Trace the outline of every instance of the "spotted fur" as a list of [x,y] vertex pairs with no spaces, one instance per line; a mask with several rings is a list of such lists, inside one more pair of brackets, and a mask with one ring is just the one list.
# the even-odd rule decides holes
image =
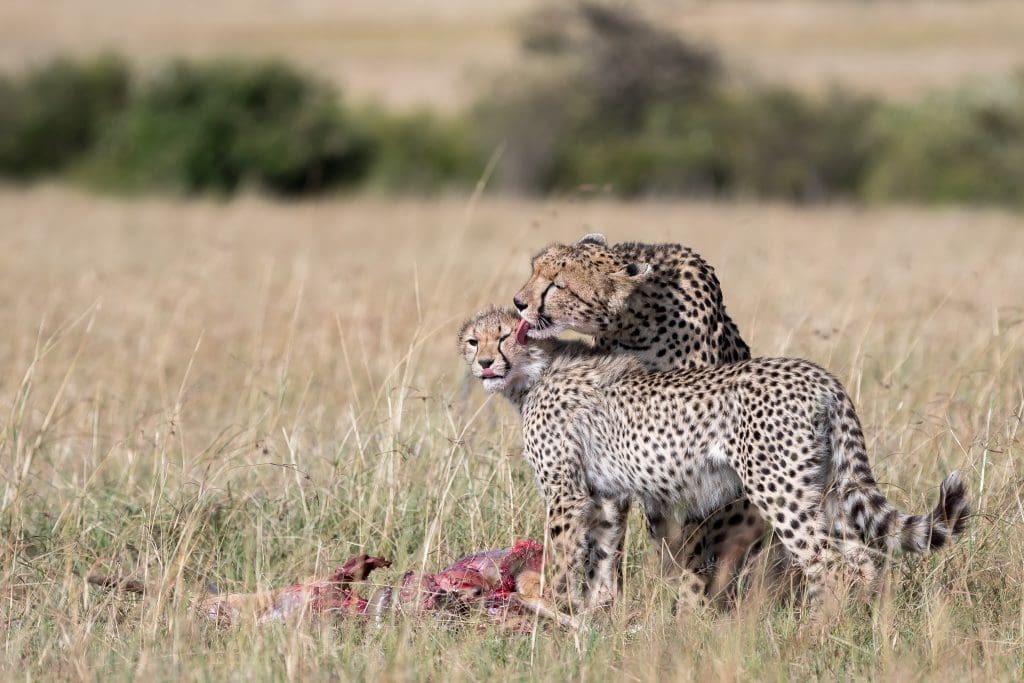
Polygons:
[[590,233],[573,245],[551,244],[532,259],[532,276],[513,298],[520,315],[531,324],[530,337],[536,339],[550,338],[567,329],[593,336],[598,351],[632,354],[651,370],[712,367],[750,358],[750,350],[726,311],[719,282],[713,268],[691,249],[679,244],[622,243],[609,246],[603,235]]
[[[480,379],[486,391],[504,394],[518,410],[525,397],[525,389],[521,395],[516,387],[505,383],[515,361],[521,373],[532,374],[533,356],[514,342],[514,334],[519,320],[506,309],[492,306],[465,321],[458,334],[458,347],[473,375]],[[585,547],[582,552],[587,566],[586,601],[591,605],[611,603],[621,586],[621,557],[630,499],[624,496],[599,496],[592,493],[592,504],[587,507]],[[700,525],[693,525],[672,530],[671,537],[664,540],[666,558],[679,572],[693,577],[687,584],[685,595],[704,594],[706,580],[696,576],[707,572],[705,557],[711,552],[710,531],[706,534],[699,533]],[[551,339],[543,343],[551,354],[564,357],[581,357],[600,353],[581,340],[565,341]],[[658,528],[663,537],[669,537],[669,531],[663,526]],[[722,530],[720,522],[716,528],[716,534]],[[705,534],[709,537],[705,551]]]
[[[806,597],[817,603],[834,584],[835,567],[852,561],[832,536],[837,525],[851,527],[868,545],[921,553],[940,548],[963,530],[967,513],[966,488],[955,471],[941,484],[939,504],[929,515],[910,515],[897,511],[874,484],[858,419],[850,398],[838,379],[814,364],[800,359],[755,359],[712,368],[650,372],[632,356],[595,354],[586,345],[552,341],[520,346],[514,340],[515,313],[510,309],[491,309],[471,319],[460,334],[460,350],[487,390],[502,393],[521,411],[525,453],[548,507],[547,530],[553,551],[552,586],[562,597],[577,600],[576,571],[583,566],[601,501],[639,498],[654,507],[681,504],[705,516],[743,494],[771,527],[802,571]],[[502,359],[494,377],[482,377],[480,339]],[[686,583],[695,595],[701,592],[699,580],[690,573]],[[866,575],[854,573],[864,583],[874,578],[868,567]],[[825,499],[834,488],[838,509]]]
[[[628,243],[609,245],[603,235],[593,233],[570,245],[551,244],[532,259],[532,276],[513,298],[520,315],[531,324],[530,338],[549,339],[566,329],[594,336],[596,351],[634,356],[652,371],[713,367],[750,358],[750,351],[725,307],[720,284],[713,268],[698,254],[684,245]],[[713,568],[719,557],[740,555],[768,528],[755,512],[737,517],[734,510],[724,508],[701,518],[694,510],[686,510],[686,524],[680,527],[666,509],[648,505],[646,510],[648,533],[660,550],[663,566],[672,569],[683,565],[703,568],[709,577],[706,592],[714,593]],[[605,571],[599,581],[614,581]]]

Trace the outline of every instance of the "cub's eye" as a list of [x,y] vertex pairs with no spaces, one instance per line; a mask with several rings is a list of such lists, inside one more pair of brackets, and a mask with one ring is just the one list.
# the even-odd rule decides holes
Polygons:
[[478,343],[476,339],[470,339],[466,342],[472,347],[477,347]]

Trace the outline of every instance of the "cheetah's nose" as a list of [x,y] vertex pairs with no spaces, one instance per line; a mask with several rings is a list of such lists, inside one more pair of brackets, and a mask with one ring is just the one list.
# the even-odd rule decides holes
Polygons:
[[517,297],[513,298],[513,302],[518,311],[522,312],[523,310],[527,308],[527,304],[523,302]]
[[489,368],[493,363],[493,359],[485,359],[483,360],[478,360],[479,365],[484,369]]

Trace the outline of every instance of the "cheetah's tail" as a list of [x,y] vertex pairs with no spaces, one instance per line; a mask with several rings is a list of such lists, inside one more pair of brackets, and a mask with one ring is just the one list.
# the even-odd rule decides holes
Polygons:
[[904,513],[892,505],[878,487],[870,471],[859,421],[848,396],[843,395],[831,425],[831,442],[837,489],[845,522],[852,524],[861,538],[871,546],[882,549],[919,554],[938,550],[964,531],[969,510],[966,487],[958,472],[951,472],[941,484],[938,503],[930,513],[915,515]]
[[947,476],[940,486],[939,502],[929,515],[909,515],[900,513],[890,506],[892,512],[896,512],[895,520],[891,518],[891,512],[887,512],[887,519],[875,523],[875,536],[886,539],[886,544],[891,548],[913,553],[923,553],[936,550],[948,544],[955,535],[959,535],[965,529],[968,510],[968,504],[966,498],[966,488],[958,472],[954,471]]

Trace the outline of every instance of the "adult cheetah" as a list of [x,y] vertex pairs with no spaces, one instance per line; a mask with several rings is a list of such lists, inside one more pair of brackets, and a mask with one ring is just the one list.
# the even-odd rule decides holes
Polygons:
[[[548,339],[567,329],[594,336],[595,351],[637,357],[649,370],[698,369],[750,359],[750,351],[725,307],[720,284],[713,268],[697,253],[681,244],[645,244],[633,242],[610,245],[602,234],[591,233],[571,245],[553,244],[532,258],[532,276],[513,298],[521,317],[530,324],[529,338]],[[736,564],[731,559],[762,538],[767,526],[741,497],[706,517],[688,509],[683,527],[676,524],[667,510],[648,504],[645,510],[649,534],[668,564],[718,568],[708,575],[707,593],[716,592],[723,571]],[[605,535],[622,538],[628,506],[614,500],[603,503],[609,523]],[[615,559],[599,558],[596,571],[606,584],[618,578],[608,574]]]
[[592,232],[571,245],[553,244],[532,259],[532,274],[513,299],[521,317],[530,323],[529,338],[548,339],[567,329],[594,336],[597,351],[632,354],[651,370],[710,367],[750,359],[750,350],[725,308],[721,287],[713,268],[691,249],[679,244],[647,244],[632,242],[609,245],[603,235]]
[[[860,425],[852,401],[838,379],[810,361],[785,358],[747,360],[715,368],[650,372],[632,356],[593,354],[585,346],[550,339],[523,346],[523,323],[512,309],[491,308],[470,318],[459,333],[460,352],[487,391],[501,393],[519,409],[523,425],[524,449],[549,511],[546,530],[553,549],[552,586],[557,596],[576,602],[578,595],[573,577],[585,559],[586,541],[603,500],[637,496],[653,507],[680,504],[706,516],[741,491],[772,526],[803,572],[807,600],[820,603],[833,578],[831,569],[844,560],[831,534],[840,517],[863,542],[880,549],[922,553],[942,547],[964,529],[967,511],[965,486],[955,471],[942,482],[938,504],[929,515],[910,515],[893,508],[872,478]],[[701,580],[688,576],[694,601],[700,600]],[[611,554],[618,549],[606,542],[599,550]]]

